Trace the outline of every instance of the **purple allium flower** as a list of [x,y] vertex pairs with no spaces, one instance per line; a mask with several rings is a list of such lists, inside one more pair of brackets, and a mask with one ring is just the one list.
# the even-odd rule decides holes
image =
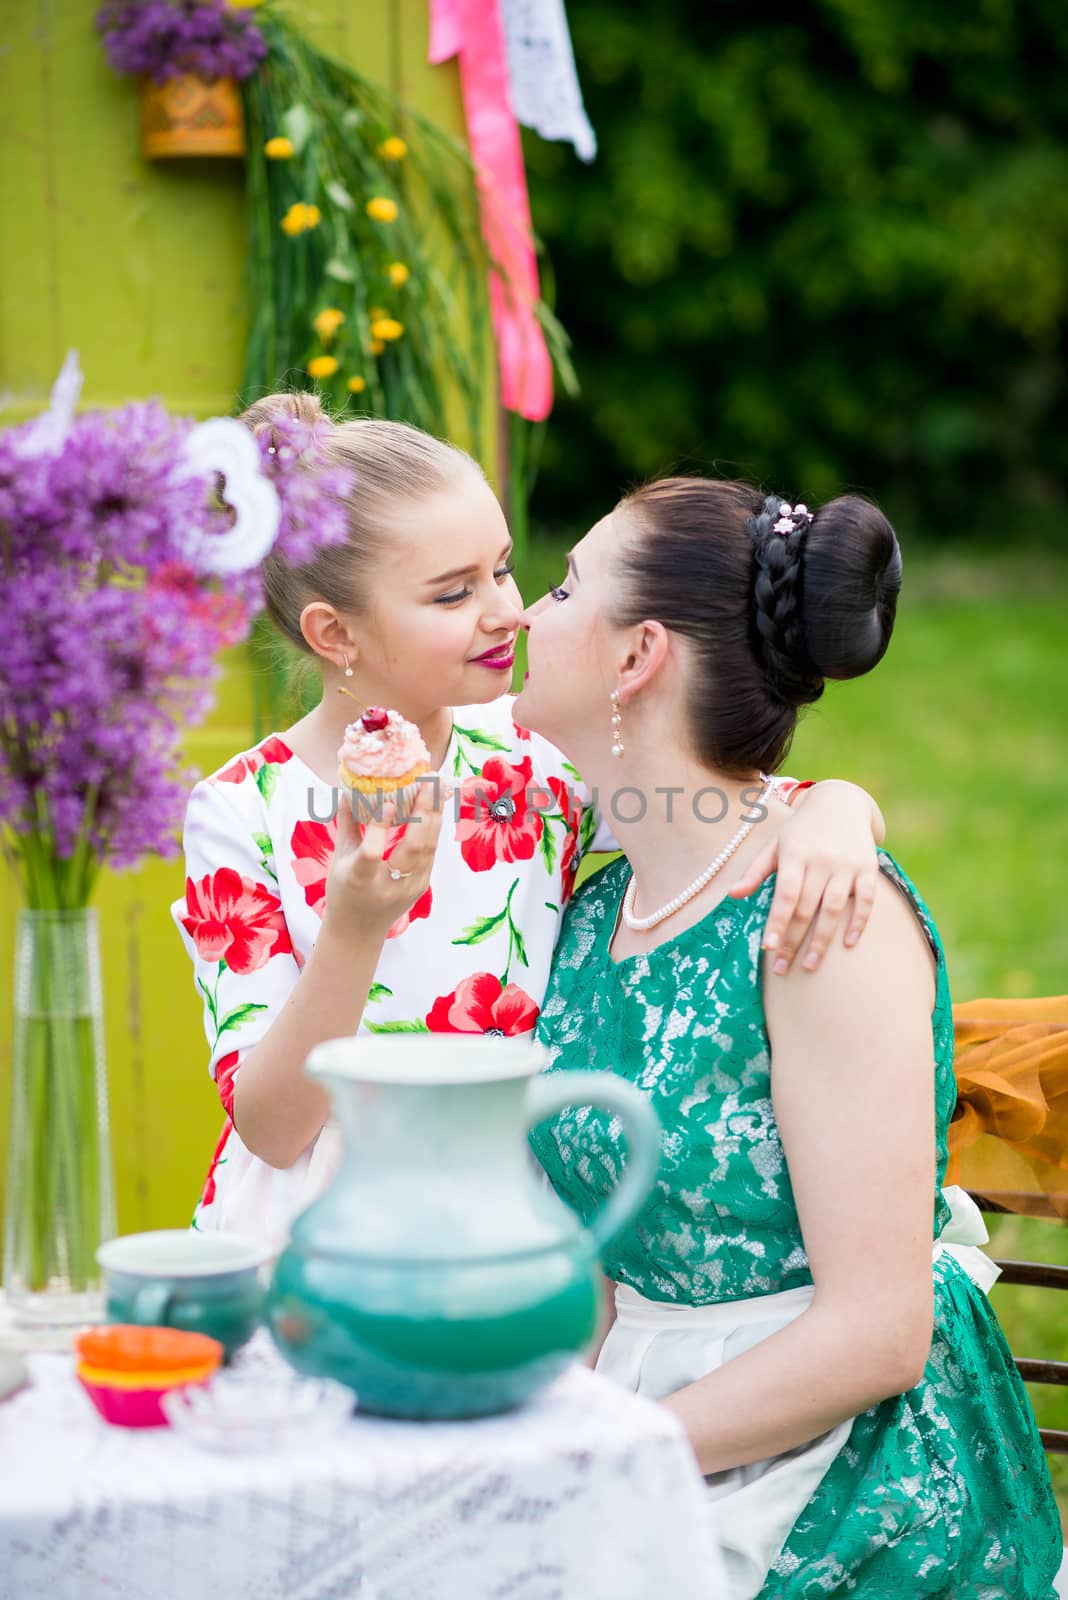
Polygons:
[[261,31],[250,17],[225,5],[225,0],[109,0],[97,14],[96,24],[112,67],[120,73],[149,74],[159,83],[187,71],[209,78],[228,77],[240,80],[252,75],[268,51]]
[[190,424],[170,417],[160,405],[151,401],[106,412],[86,412],[74,418],[60,452],[27,460],[17,454],[17,443],[31,425],[0,434],[0,523],[7,531],[6,557],[34,568],[56,562],[105,563],[149,568],[175,558],[183,550],[186,527],[204,519],[204,484],[182,475],[180,452]]
[[[0,432],[0,833],[27,864],[28,892],[34,902],[26,840],[32,841],[34,862],[69,862],[85,840],[94,859],[122,868],[149,854],[173,855],[191,779],[181,764],[180,737],[204,718],[212,703],[220,648],[242,639],[263,599],[258,569],[222,577],[195,570],[188,555],[225,515],[213,501],[214,482],[190,474],[182,453],[192,425],[153,402],[75,416],[54,455],[20,456],[28,425]],[[348,526],[342,501],[353,475],[316,464],[316,431],[296,421],[278,426],[276,453],[260,445],[265,470],[279,495],[281,517],[275,546],[292,561],[305,561],[322,545],[346,539]]]
[[350,531],[344,500],[353,487],[355,476],[349,469],[329,466],[322,458],[321,446],[333,427],[327,420],[308,424],[297,417],[274,417],[268,429],[262,428],[255,433],[266,475],[275,485],[281,504],[281,515],[275,547],[294,566],[309,560],[320,547],[344,542]]

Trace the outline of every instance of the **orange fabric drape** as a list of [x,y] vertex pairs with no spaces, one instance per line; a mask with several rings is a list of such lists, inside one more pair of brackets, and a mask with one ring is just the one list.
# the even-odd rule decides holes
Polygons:
[[949,1131],[949,1160],[945,1181],[981,1194],[1016,1213],[1068,1218],[1068,995],[1029,1000],[998,999],[978,1000],[954,1006],[958,1103]]

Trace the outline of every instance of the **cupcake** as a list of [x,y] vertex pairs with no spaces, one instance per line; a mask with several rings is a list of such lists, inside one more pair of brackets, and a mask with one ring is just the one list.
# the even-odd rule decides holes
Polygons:
[[417,727],[395,711],[369,706],[357,720],[348,725],[338,756],[339,781],[349,790],[370,796],[395,794],[400,799],[400,792],[431,771],[430,755]]
[[113,1325],[86,1330],[75,1340],[77,1378],[103,1419],[112,1424],[136,1428],[166,1425],[167,1419],[161,1407],[161,1396],[175,1388],[207,1383],[223,1360],[223,1345],[207,1336],[161,1327],[129,1325]]

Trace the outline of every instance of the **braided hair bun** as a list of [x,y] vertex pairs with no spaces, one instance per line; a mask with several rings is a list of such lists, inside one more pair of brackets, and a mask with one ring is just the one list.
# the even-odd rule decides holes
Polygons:
[[884,655],[892,635],[902,571],[900,550],[892,526],[876,507],[861,496],[839,496],[812,515],[803,504],[793,507],[776,496],[766,498],[762,509],[748,520],[755,560],[753,591],[755,646],[769,686],[787,705],[800,706],[820,698],[826,678],[847,679],[870,671]]
[[743,484],[702,478],[673,477],[647,484],[622,499],[609,622],[624,628],[652,618],[690,642],[690,667],[686,711],[693,748],[703,762],[730,776],[776,771],[786,757],[801,708],[820,698],[826,678],[853,678],[873,668],[889,646],[901,580],[901,557],[892,527],[876,507],[858,495],[836,498],[814,514]]

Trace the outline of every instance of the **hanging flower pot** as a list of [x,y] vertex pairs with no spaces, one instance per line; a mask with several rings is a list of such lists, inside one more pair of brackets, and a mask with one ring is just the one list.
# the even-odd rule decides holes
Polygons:
[[158,84],[150,76],[142,80],[141,97],[142,149],[146,158],[155,159],[178,157],[242,157],[246,149],[241,98],[234,78],[210,78],[191,72],[181,74]]
[[264,36],[253,19],[227,0],[105,0],[95,20],[111,64],[116,71],[141,76],[142,149],[147,158],[194,156],[243,156],[245,152],[242,106],[236,85],[254,74],[268,52]]

